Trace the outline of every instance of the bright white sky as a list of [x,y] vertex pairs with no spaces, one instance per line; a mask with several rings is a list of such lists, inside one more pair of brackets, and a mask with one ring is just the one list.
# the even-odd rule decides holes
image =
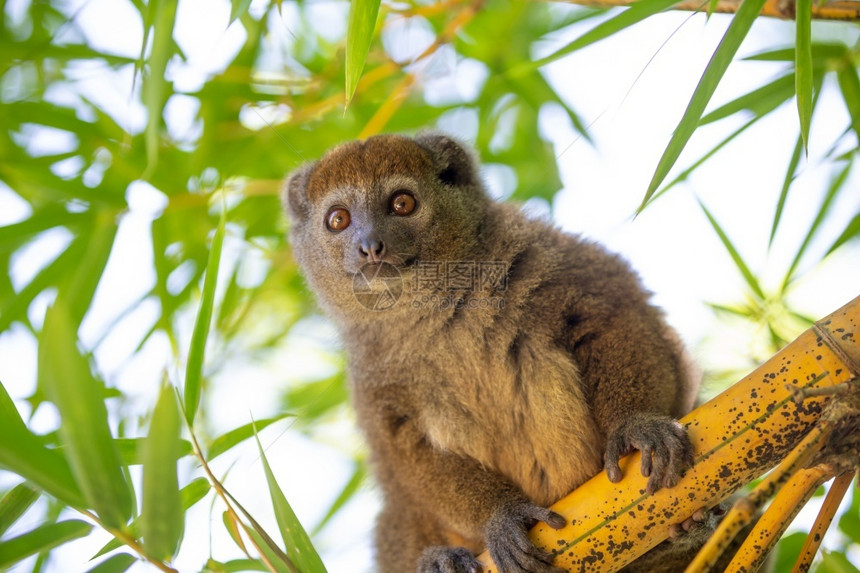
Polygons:
[[[797,132],[796,110],[787,105],[751,130],[675,190],[632,221],[654,167],[729,19],[679,13],[656,17],[611,40],[597,44],[544,69],[557,89],[591,126],[596,148],[577,138],[560,110],[544,110],[540,126],[555,144],[565,188],[556,198],[554,217],[564,229],[591,237],[624,254],[636,267],[689,345],[720,349],[719,360],[730,360],[746,351],[747,341],[717,325],[702,301],[730,303],[742,300],[745,285],[694,200],[698,196],[719,220],[754,271],[764,274],[766,287],[775,287],[811,222],[830,174],[820,158],[849,120],[833,84],[826,84],[813,124],[809,160],[803,163],[772,252],[766,248],[772,213]],[[309,441],[279,424],[262,433],[270,461],[287,495],[306,527],[317,523],[352,471],[345,455],[357,440],[347,424],[327,430],[328,447]],[[215,382],[207,407],[221,430],[274,414],[285,371],[295,378],[312,368],[334,337],[331,329],[310,323],[287,342],[285,352],[272,364],[231,364]],[[131,212],[125,218],[94,309],[80,334],[89,343],[108,321],[150,287],[149,223],[163,205],[163,195],[143,183],[129,189]],[[189,62],[171,65],[169,73],[179,89],[192,90],[230,59],[245,38],[240,26],[227,27],[230,9],[227,1],[181,0],[175,35]],[[131,346],[148,327],[158,310],[153,303],[136,310],[97,354],[100,369],[119,387],[152,405],[161,370],[169,363],[169,348],[165,340],[154,338],[133,361],[126,362]],[[808,272],[791,296],[798,309],[812,316],[823,316],[860,294],[860,248],[856,245]],[[317,540],[331,572],[370,570],[369,529],[377,504],[374,491],[363,492]],[[134,10],[126,0],[71,1],[69,14],[82,7],[77,19],[95,46],[128,56],[137,56],[143,36]],[[131,69],[107,76],[103,69],[81,70],[78,86],[134,132],[143,128],[145,111],[130,99]],[[34,387],[36,354],[33,340],[20,329],[0,335],[0,378],[15,398],[28,396]],[[220,508],[210,529],[208,504],[197,505],[186,528],[186,542],[177,562],[180,570],[195,570],[209,553],[209,529],[216,531],[211,542],[216,559],[238,557],[220,524]],[[253,448],[246,448],[231,467],[227,485],[257,519],[275,531],[262,471]],[[735,63],[715,96],[716,105],[758,86],[781,72],[781,64]],[[473,92],[482,75],[472,62],[435,67],[428,80],[436,97]],[[59,231],[34,244],[14,265],[13,280],[19,286],[66,243],[68,237]],[[744,55],[792,42],[794,24],[762,19],[740,51]],[[58,551],[53,571],[86,570],[86,560],[107,538],[96,535]],[[844,196],[823,239],[812,246],[810,260],[829,246],[860,207],[860,194]],[[678,164],[684,168],[741,124],[723,122],[696,135]],[[166,113],[175,137],[195,133],[193,99],[179,95],[170,100]],[[325,22],[333,38],[343,33],[345,2],[312,2],[313,22]],[[427,38],[419,26],[412,26],[412,37],[397,29],[385,38],[386,45],[418,51]],[[475,119],[461,114],[445,118],[439,126],[467,140],[474,138]],[[12,223],[28,214],[0,187],[0,224]],[[851,44],[858,40],[858,27],[819,25],[814,32],[839,37]],[[487,183],[498,193],[505,192],[504,170],[488,170]],[[541,48],[542,56],[583,31],[579,29],[561,34]],[[282,33],[297,20],[291,6],[285,5]],[[42,297],[30,311],[37,324],[48,300]],[[35,422],[50,428],[55,419],[47,410]],[[849,185],[860,189],[860,176],[855,172]],[[14,15],[20,2],[10,2],[5,9]],[[236,257],[237,249],[228,242],[228,256]],[[215,468],[226,472],[231,459]],[[47,134],[43,145],[58,144]],[[546,206],[531,204],[538,214]],[[67,95],[52,94],[60,102]]]

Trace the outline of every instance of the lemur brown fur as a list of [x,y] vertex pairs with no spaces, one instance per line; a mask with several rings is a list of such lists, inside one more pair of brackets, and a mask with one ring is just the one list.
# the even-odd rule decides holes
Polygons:
[[[613,482],[621,478],[617,458],[635,448],[643,451],[649,490],[673,486],[692,457],[690,443],[676,419],[692,409],[699,381],[678,340],[628,264],[596,243],[560,231],[547,222],[528,218],[516,206],[493,201],[485,191],[473,154],[451,137],[431,132],[417,136],[386,135],[344,144],[291,174],[284,192],[293,251],[314,293],[340,330],[348,355],[352,402],[371,451],[376,478],[384,494],[384,507],[377,521],[376,552],[380,572],[459,573],[478,569],[474,554],[487,547],[501,572],[555,572],[550,556],[530,543],[525,532],[538,519],[560,528],[565,520],[545,508],[605,468]],[[401,280],[402,297],[387,310],[371,310],[354,294],[356,272],[374,273],[388,264],[389,282]],[[422,272],[429,268],[449,272],[448,263],[463,263],[475,273],[471,284],[445,284],[446,275],[430,286],[421,287]],[[414,198],[415,210],[402,217],[392,211],[392,196],[405,192]],[[348,211],[349,226],[336,232],[326,226],[332,207]],[[504,271],[495,281],[481,280],[482,267],[501,264]]]

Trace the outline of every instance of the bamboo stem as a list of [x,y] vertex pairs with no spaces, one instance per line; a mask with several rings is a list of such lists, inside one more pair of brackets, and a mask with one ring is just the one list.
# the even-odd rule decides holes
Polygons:
[[825,534],[831,523],[841,501],[848,489],[854,476],[853,472],[848,471],[835,478],[826,496],[815,522],[793,567],[792,573],[804,573],[808,570]]
[[[860,20],[860,6],[856,0],[834,0],[826,3],[816,2],[812,3],[812,18],[822,20],[832,20],[856,22]],[[783,19],[795,19],[795,0],[768,0],[762,9],[761,16]],[[568,2],[580,5],[601,8],[628,6],[637,0],[567,0]],[[743,0],[719,0],[712,12],[721,13],[735,13]],[[672,9],[686,11],[702,11],[702,2],[698,0],[685,0],[675,5]]]
[[760,518],[739,549],[726,569],[724,573],[736,573],[757,571],[769,553],[798,513],[810,499],[816,490],[823,482],[832,477],[831,469],[825,466],[815,466],[815,467],[801,470],[792,476],[790,480],[777,494],[773,501]]
[[739,532],[753,520],[763,505],[793,476],[807,464],[820,449],[833,429],[833,424],[823,419],[820,423],[816,424],[809,433],[757,487],[747,495],[737,500],[708,541],[687,568],[685,573],[703,573],[711,570]]
[[232,519],[236,521],[245,529],[251,543],[255,546],[261,559],[271,571],[277,572],[276,566],[267,559],[264,553],[247,531],[248,527],[239,517],[232,504],[240,511],[269,547],[283,562],[292,573],[298,573],[297,569],[289,558],[245,509],[230,493],[216,477],[209,466],[204,456],[194,433],[187,424],[194,454],[200,462],[210,482],[227,507]]
[[[844,398],[827,396],[811,396],[799,404],[794,402],[786,384],[807,388],[835,386],[855,378],[860,370],[860,301],[858,297],[808,330],[752,373],[681,420],[687,428],[697,456],[694,466],[687,471],[677,486],[646,494],[645,487],[647,480],[638,470],[641,458],[638,452],[621,460],[623,480],[612,484],[603,471],[551,507],[568,520],[568,525],[558,531],[539,523],[530,533],[535,544],[554,555],[554,566],[570,571],[587,570],[593,573],[617,571],[668,537],[670,526],[682,522],[699,509],[712,507],[741,487],[766,472],[788,455],[805,435],[821,421],[827,404]],[[497,571],[488,554],[479,555],[486,573]]]
[[118,540],[133,550],[144,560],[156,568],[165,573],[178,573],[178,571],[159,559],[155,558],[150,555],[139,541],[125,531],[105,525],[94,513],[87,510],[78,509],[78,511],[93,521],[116,538]]

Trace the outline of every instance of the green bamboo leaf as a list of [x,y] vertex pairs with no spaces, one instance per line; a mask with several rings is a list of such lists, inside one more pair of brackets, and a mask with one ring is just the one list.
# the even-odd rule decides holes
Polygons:
[[860,214],[858,212],[848,224],[844,230],[829,249],[826,254],[830,254],[848,241],[855,239],[860,236]]
[[47,395],[59,410],[61,421],[59,432],[65,445],[64,453],[90,507],[94,508],[106,525],[119,528],[125,525],[132,513],[132,501],[129,486],[121,468],[121,462],[112,438],[105,404],[102,397],[103,387],[91,374],[88,362],[79,352],[76,345],[77,335],[65,301],[60,296],[46,313],[38,351],[39,380]]
[[797,169],[804,146],[804,140],[802,134],[798,136],[783,182],[775,212],[768,244],[769,248],[772,244],[780,222],[784,207],[790,187],[795,178]]
[[210,558],[205,567],[204,571],[214,573],[236,573],[246,571],[269,571],[268,567],[260,560],[252,559],[237,559],[222,563],[214,560]]
[[139,55],[135,63],[135,82],[138,74],[142,72],[144,68],[146,49],[149,42],[156,11],[159,4],[160,0],[151,0],[144,5],[137,6],[141,16],[143,31],[143,35]]
[[655,201],[675,186],[684,181],[699,167],[746,130],[761,119],[764,116],[757,115],[732,133],[690,166],[680,173],[671,181],[653,194],[646,205],[646,207]]
[[788,269],[781,285],[780,292],[784,293],[794,277],[794,273],[809,244],[829,212],[835,198],[839,191],[848,179],[849,174],[853,163],[849,162],[836,176],[832,181],[824,197],[816,215],[808,231]]
[[706,114],[699,122],[700,126],[714,122],[744,110],[752,111],[756,116],[761,117],[774,110],[794,95],[795,91],[795,78],[793,72],[779,77],[765,85],[735,99]]
[[250,556],[250,555],[241,536],[240,528],[240,524],[237,519],[234,519],[233,514],[229,511],[225,510],[222,514],[222,521],[226,530],[234,542],[242,551],[245,555]]
[[[123,461],[124,465],[141,465],[144,463],[143,454],[146,438],[116,438],[114,442]],[[180,458],[193,454],[193,449],[191,443],[187,440],[181,439],[179,443]]]
[[253,436],[255,432],[254,428],[259,431],[276,422],[293,415],[285,412],[276,416],[249,423],[234,429],[216,438],[212,443],[207,453],[207,460],[211,462],[216,457],[227,451],[239,443]]
[[744,0],[738,10],[704,72],[683,116],[659,162],[642,202],[637,212],[641,211],[670,171],[697,126],[702,115],[716,88],[738,49],[764,4],[766,0]]
[[557,60],[575,51],[608,37],[653,15],[664,11],[676,4],[678,0],[641,0],[632,4],[616,16],[599,24],[584,34],[550,55],[533,62],[526,63],[514,69],[509,72],[514,75],[542,66]]
[[0,332],[5,331],[14,321],[21,321],[27,323],[27,310],[35,297],[49,287],[55,285],[58,280],[65,277],[72,272],[83,251],[83,240],[79,237],[64,251],[55,259],[39,271],[28,284],[21,288],[19,292],[0,303]]
[[746,307],[730,306],[716,303],[704,302],[710,308],[716,313],[726,314],[743,318],[747,320],[753,320],[753,317],[758,310],[754,308]]
[[719,3],[719,0],[708,0],[708,7],[707,18],[709,19],[710,17],[715,11]]
[[147,164],[145,178],[149,177],[153,172],[158,162],[159,134],[161,126],[163,108],[167,98],[168,84],[165,74],[168,62],[173,54],[174,44],[172,35],[176,16],[177,0],[154,0],[152,8],[154,10],[152,50],[148,59],[149,69],[144,79],[142,89],[142,102],[147,109],[147,122],[145,133]]
[[851,119],[851,125],[860,142],[860,78],[851,58],[846,58],[846,61],[841,69],[837,73],[838,82],[847,108]]
[[267,543],[266,539],[256,530],[240,522],[244,530],[257,550],[272,566],[276,573],[306,573],[287,561]]
[[0,382],[0,436],[4,436],[0,443],[0,468],[5,468],[19,475],[47,493],[74,507],[83,507],[85,503],[67,462],[59,452],[44,447],[41,441],[27,429],[8,393]]
[[148,435],[143,446],[143,504],[141,514],[141,530],[145,547],[149,553],[160,559],[170,560],[179,546],[184,531],[184,517],[177,475],[177,461],[182,455],[180,440],[180,418],[174,390],[170,385],[164,384],[154,410]]
[[[795,178],[804,144],[802,134],[800,134],[796,142],[795,147],[792,153],[780,193],[777,204],[768,244],[769,249],[772,246],[782,215],[790,188]],[[821,85],[824,77],[818,74],[814,79],[814,95],[812,103],[812,111],[816,107],[821,90]]]
[[379,11],[380,0],[353,0],[350,5],[346,45],[346,76],[345,85],[346,105],[350,103],[362,73],[373,36]]
[[114,212],[107,210],[102,210],[95,216],[94,227],[89,235],[84,255],[76,261],[76,270],[65,285],[60,286],[66,290],[66,300],[74,324],[80,324],[90,305],[109,258],[117,231]]
[[[851,51],[846,45],[837,43],[823,43],[819,42],[811,45],[811,53],[816,66],[825,64],[829,60],[842,59]],[[745,61],[771,61],[796,62],[795,46],[761,52],[744,58]]]
[[127,570],[139,560],[132,555],[125,553],[120,553],[103,561],[89,570],[88,573],[122,573]]
[[68,228],[75,228],[92,220],[92,216],[90,212],[72,213],[60,205],[50,204],[36,211],[26,219],[10,225],[0,226],[0,252],[15,250],[40,232],[60,226],[64,226]]
[[290,559],[302,573],[325,573],[326,569],[312,544],[308,535],[295,514],[279,486],[271,469],[257,434],[255,432],[255,437],[266,477],[272,502],[280,532]]
[[221,220],[214,234],[208,260],[201,302],[191,339],[187,365],[184,393],[184,402],[185,416],[189,426],[193,426],[194,419],[200,400],[200,390],[205,353],[205,347],[211,324],[216,286],[225,229],[225,215],[222,211]]
[[[183,511],[187,511],[191,507],[204,498],[211,488],[207,479],[201,477],[194,480],[180,490],[181,500]],[[113,538],[102,547],[91,559],[95,559],[107,553],[123,546],[122,542],[115,538]],[[136,539],[139,535],[139,518],[136,518],[128,528],[131,535]]]
[[39,497],[39,492],[25,483],[20,483],[7,493],[0,501],[0,536],[25,513]]
[[765,299],[764,293],[760,286],[758,281],[747,265],[722,228],[703,203],[699,200],[699,204],[719,238],[725,248],[729,254],[748,285],[756,296],[761,300]]
[[323,518],[314,528],[312,535],[319,533],[337,513],[355,494],[365,482],[367,476],[366,465],[362,462],[357,460],[355,470],[350,478]]
[[241,17],[246,14],[251,3],[251,0],[231,0],[231,11],[229,23],[231,24]]
[[0,570],[4,570],[14,564],[30,556],[50,550],[69,541],[83,537],[89,534],[92,529],[92,525],[76,519],[41,526],[31,531],[5,541],[0,542]]
[[860,573],[860,570],[852,563],[844,553],[835,551],[831,551],[824,549],[821,553],[822,560],[815,573]]
[[808,142],[813,106],[813,66],[811,32],[812,0],[796,0],[796,39],[795,60],[797,104],[800,123],[801,136],[804,143],[804,151],[808,156]]
[[211,489],[211,486],[207,479],[201,477],[192,481],[180,490],[182,506],[184,510],[187,510],[205,497]]

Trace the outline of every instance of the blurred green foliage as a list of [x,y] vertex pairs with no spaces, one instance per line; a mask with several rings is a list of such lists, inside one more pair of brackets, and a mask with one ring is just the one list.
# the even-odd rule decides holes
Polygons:
[[[227,27],[241,29],[243,39],[227,61],[192,86],[175,81],[186,61],[176,29],[178,0],[130,0],[143,40],[136,56],[113,51],[76,18],[85,7],[57,0],[3,3],[0,12],[0,196],[26,214],[0,228],[0,331],[19,328],[39,342],[38,384],[31,396],[11,396],[0,383],[0,466],[14,485],[0,497],[0,568],[28,558],[34,572],[44,567],[54,546],[89,534],[90,525],[60,515],[72,507],[115,536],[98,555],[117,550],[92,570],[124,571],[139,558],[167,571],[182,538],[184,511],[208,495],[220,496],[225,526],[237,542],[234,561],[199,563],[209,571],[322,569],[266,461],[266,477],[284,544],[273,541],[209,471],[206,463],[255,435],[253,425],[220,429],[209,419],[205,397],[212,379],[234,359],[266,361],[297,324],[318,312],[288,251],[278,192],[284,174],[339,142],[383,131],[411,131],[435,125],[443,116],[467,118],[474,126],[474,143],[484,163],[508,165],[517,179],[513,199],[552,198],[561,187],[555,149],[538,127],[538,115],[545,106],[560,106],[573,129],[589,141],[587,123],[543,76],[539,65],[616,33],[672,3],[644,0],[632,9],[610,12],[567,5],[460,1],[382,3],[373,29],[374,2],[355,2],[354,9],[364,25],[347,25],[347,3],[329,5],[326,16],[344,24],[340,36],[332,34],[311,3],[232,1]],[[709,159],[716,149],[660,187],[696,127],[736,116],[749,120],[717,148],[797,94],[802,127],[773,219],[771,239],[779,226],[822,83],[833,77],[852,120],[827,158],[839,169],[778,292],[766,292],[714,217],[707,216],[749,287],[749,299],[736,305],[713,305],[717,310],[763,326],[775,351],[809,323],[785,301],[800,260],[838,196],[847,192],[847,175],[857,161],[860,130],[860,83],[857,78],[858,46],[817,42],[801,18],[797,46],[764,52],[756,59],[786,62],[785,75],[704,115],[709,99],[756,14],[738,16],[729,41],[697,90],[642,204],[647,206]],[[179,439],[178,402],[172,390],[154,380],[149,404],[108,384],[94,357],[123,319],[146,302],[157,303],[157,316],[131,345],[138,354],[155,335],[167,338],[173,355],[163,365],[184,399],[189,441]],[[102,280],[122,226],[142,195],[148,202],[150,260],[142,260],[152,278],[136,300],[85,343],[78,332],[104,289],[127,287]],[[341,359],[328,359],[329,374],[284,387],[283,404],[297,430],[311,434],[328,420],[343,418],[347,393]],[[840,546],[822,558],[820,571],[852,570],[846,555],[860,540],[856,491],[851,509],[839,518]],[[471,65],[472,88],[440,95],[428,91],[445,59]],[[538,44],[553,34],[593,19],[602,22],[542,62],[532,60]],[[12,272],[23,257],[48,236],[62,237],[61,248],[23,281]],[[367,474],[362,451],[356,451],[354,473],[314,531],[318,532],[359,489]],[[91,96],[92,78],[125,92],[127,115]],[[38,432],[32,419],[46,400],[59,411],[58,431]],[[405,23],[426,40],[421,50],[407,50],[387,30]],[[860,234],[858,213],[829,250],[837,250]],[[192,108],[190,126],[180,132],[170,107]],[[12,527],[27,511],[38,514],[39,525],[25,532]],[[777,555],[783,564],[798,545],[798,534],[787,536]],[[196,458],[195,468],[178,480],[171,463]],[[256,422],[258,431],[287,417],[283,414]],[[128,470],[143,463],[142,481]],[[198,325],[188,334],[199,305]]]

